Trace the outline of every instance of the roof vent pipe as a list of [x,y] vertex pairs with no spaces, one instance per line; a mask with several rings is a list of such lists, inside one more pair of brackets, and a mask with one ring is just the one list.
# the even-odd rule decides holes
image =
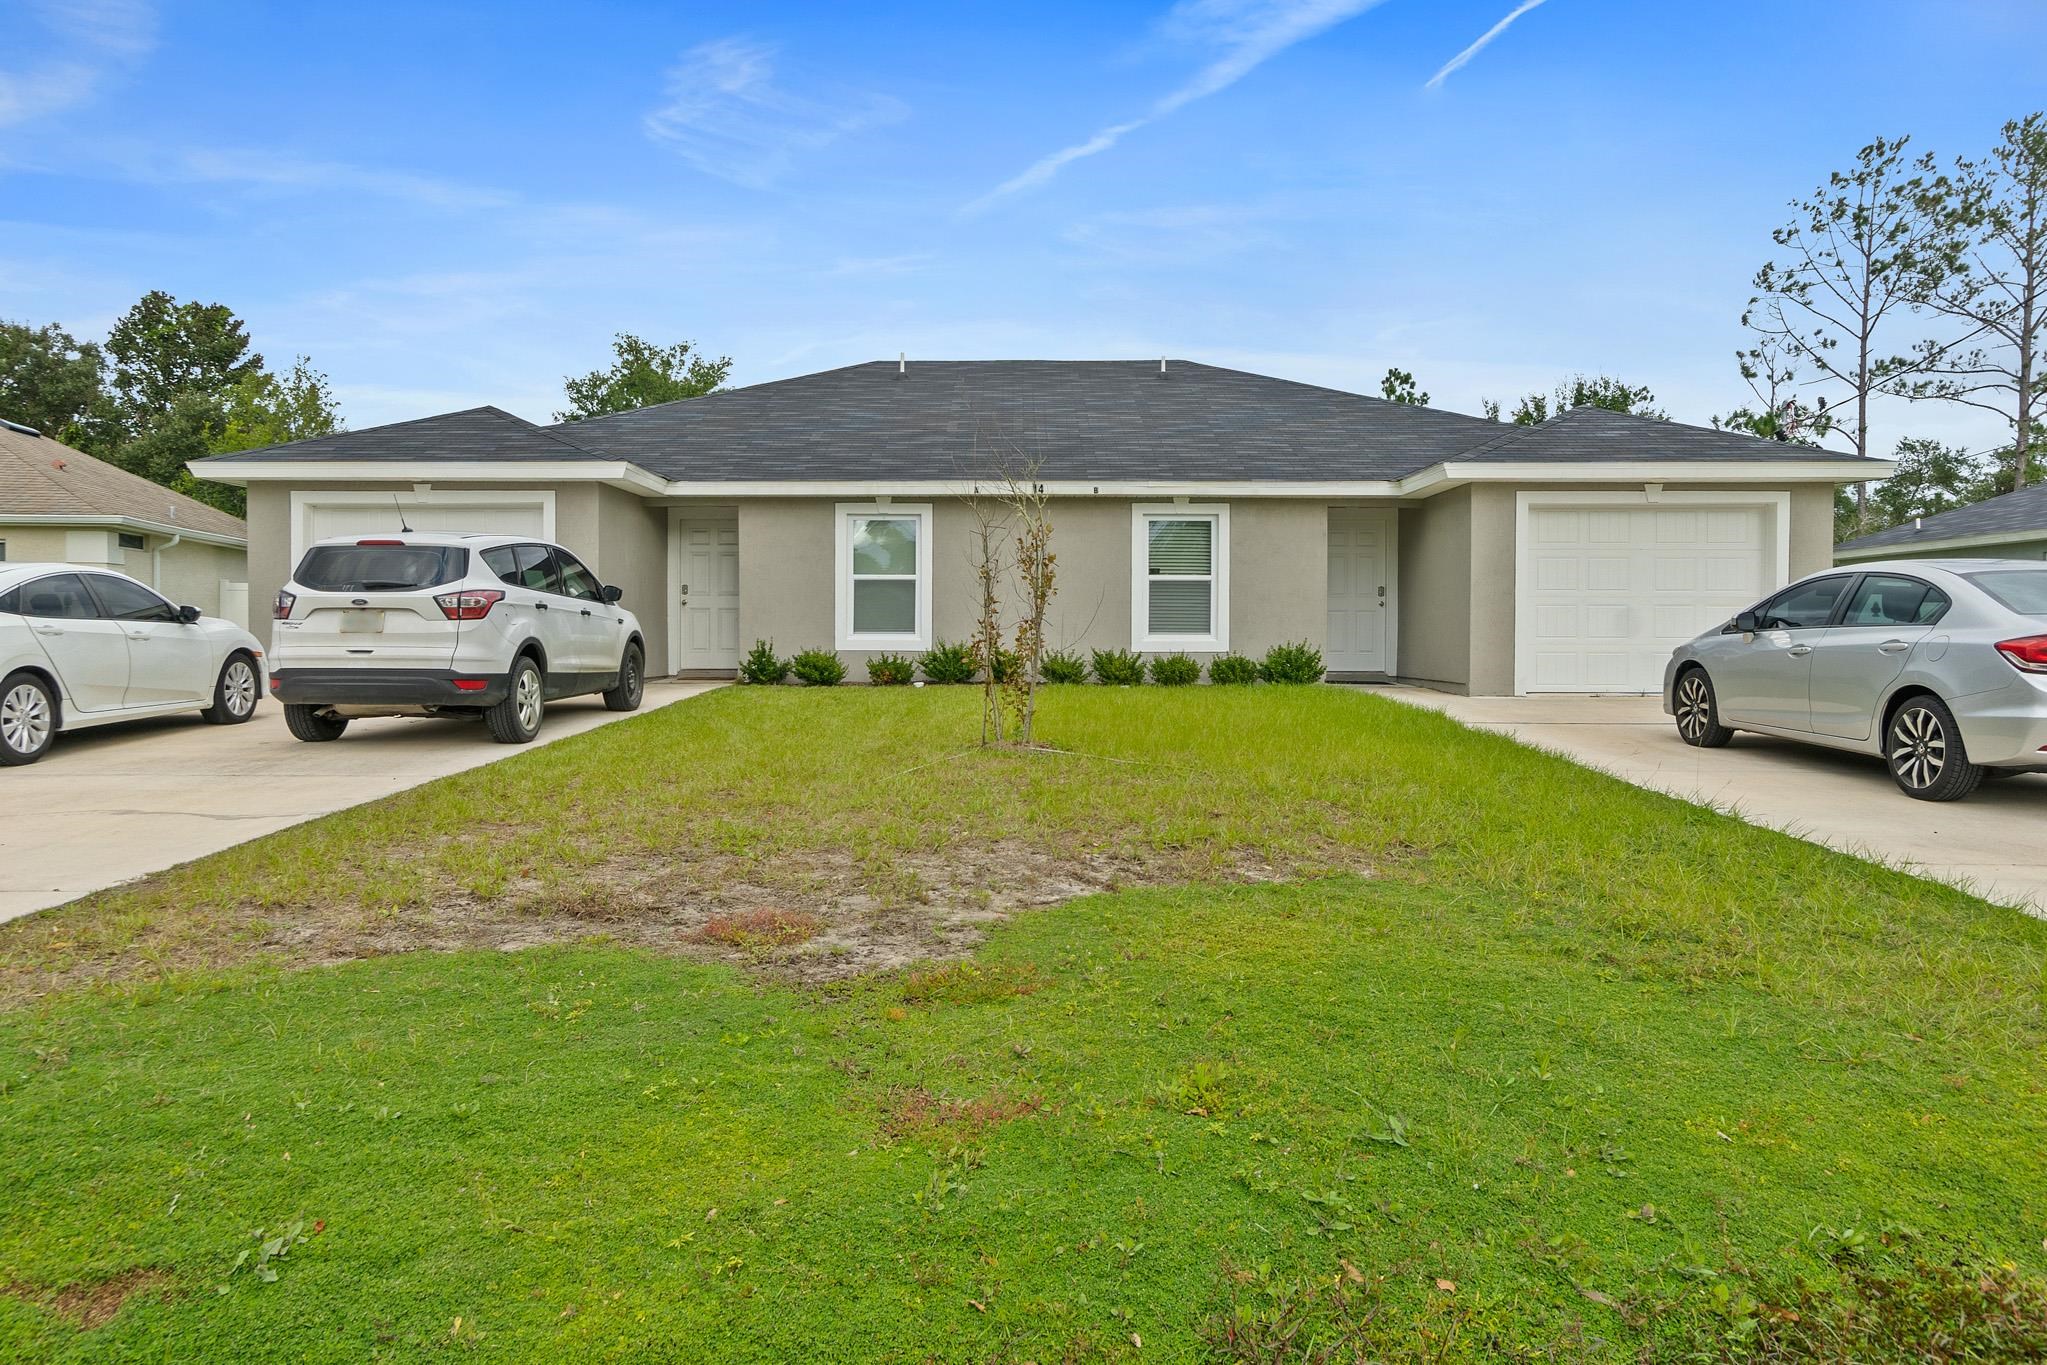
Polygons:
[[1165,377],[1167,370],[1167,359],[1163,355],[1160,362],[1159,373],[1161,377]]
[[906,377],[906,352],[899,352],[898,378]]
[[1923,529],[1923,518],[1919,516],[1914,516],[1914,528],[1915,532],[1919,531]]

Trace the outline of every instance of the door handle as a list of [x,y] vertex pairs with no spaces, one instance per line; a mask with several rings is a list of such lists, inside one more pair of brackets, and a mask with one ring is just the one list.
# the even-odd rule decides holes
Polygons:
[[1895,654],[1911,649],[1910,642],[1901,640],[1888,640],[1878,646],[1879,651],[1886,654]]
[[59,627],[39,625],[34,628],[37,634],[52,636],[61,636],[66,632]]
[[534,603],[536,609],[542,611],[550,610],[549,604],[543,601]]
[[589,617],[593,615],[593,612],[589,609],[585,608],[580,610],[580,615],[584,617]]
[[1799,644],[1788,647],[1787,654],[1791,656],[1801,658],[1809,655],[1814,651],[1811,645]]

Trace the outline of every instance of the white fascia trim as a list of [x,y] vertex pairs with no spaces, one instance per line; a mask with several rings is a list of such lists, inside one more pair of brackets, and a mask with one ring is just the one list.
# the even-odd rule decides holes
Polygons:
[[2039,543],[2047,547],[2047,525],[2028,531],[1993,533],[1954,537],[1938,537],[1850,550],[1839,547],[1835,550],[1835,562],[1860,562],[1888,559],[1908,560],[1928,557],[1928,552],[1937,553],[1950,550],[1975,548],[1988,545]]
[[1533,620],[1527,601],[1532,585],[1533,548],[1529,532],[1531,508],[1558,505],[1573,506],[1594,505],[1651,506],[1687,505],[1764,507],[1772,511],[1771,545],[1774,583],[1782,584],[1790,579],[1790,495],[1788,491],[1687,490],[1576,492],[1568,490],[1523,491],[1516,493],[1514,610],[1515,657],[1514,661],[1515,695],[1529,695]]
[[[835,649],[843,651],[928,651],[933,646],[933,510],[930,504],[882,503],[843,503],[835,506],[834,565],[833,569]],[[856,634],[853,629],[852,522],[859,517],[915,518],[919,522],[917,540],[916,631],[906,634]]]
[[1841,459],[1710,461],[1647,460],[1618,462],[1445,462],[1399,480],[1402,494],[1422,494],[1463,483],[1488,482],[1538,483],[1557,482],[1633,483],[1638,482],[1813,482],[1852,483],[1885,479],[1896,469],[1894,462]]
[[[1138,653],[1225,652],[1229,649],[1229,504],[1166,503],[1133,505],[1131,526],[1132,594],[1131,599],[1132,649]],[[1202,636],[1156,636],[1148,633],[1149,581],[1147,520],[1156,517],[1213,520],[1215,530],[1211,548],[1211,613],[1213,633]]]
[[88,514],[26,514],[0,513],[0,527],[23,525],[87,528],[115,528],[125,531],[171,537],[234,549],[246,549],[248,539],[215,532],[203,531],[171,521],[156,521],[124,516],[108,516]]
[[559,461],[432,461],[410,462],[380,461],[194,461],[186,467],[197,478],[241,486],[257,483],[306,483],[356,481],[399,484],[497,482],[602,482],[647,496],[660,496],[667,492],[670,483],[629,462],[563,460]]

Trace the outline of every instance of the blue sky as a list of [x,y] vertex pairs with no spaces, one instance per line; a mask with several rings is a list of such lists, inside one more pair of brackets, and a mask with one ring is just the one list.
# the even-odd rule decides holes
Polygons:
[[[330,375],[355,427],[489,401],[542,421],[560,401],[561,376],[602,364],[619,329],[730,353],[742,383],[883,357],[1189,357],[1372,393],[1389,364],[1414,369],[1438,405],[1467,409],[1586,370],[1649,384],[1678,418],[1702,421],[1745,396],[1731,361],[1749,281],[1785,208],[1873,136],[1906,133],[1945,156],[1986,149],[2003,120],[2047,105],[2047,63],[2012,58],[2047,40],[2047,7],[2030,0],[1664,3],[1544,0],[1434,85],[1431,78],[1517,8],[1519,0],[1222,0],[1070,4],[150,5],[143,0],[0,0],[0,315],[97,335],[147,288],[230,304],[274,362],[303,351]],[[1994,428],[1956,413],[1920,407],[1884,416],[1878,445],[1910,431],[1989,445]]]

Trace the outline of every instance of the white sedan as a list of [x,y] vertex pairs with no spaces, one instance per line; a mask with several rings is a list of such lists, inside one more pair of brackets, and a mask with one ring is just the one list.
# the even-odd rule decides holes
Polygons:
[[111,571],[71,564],[0,564],[0,766],[34,763],[47,752],[57,733],[121,721],[197,711],[211,724],[238,724],[250,720],[264,689],[262,649],[253,635],[227,621],[201,617],[196,608],[175,606],[141,582]]

